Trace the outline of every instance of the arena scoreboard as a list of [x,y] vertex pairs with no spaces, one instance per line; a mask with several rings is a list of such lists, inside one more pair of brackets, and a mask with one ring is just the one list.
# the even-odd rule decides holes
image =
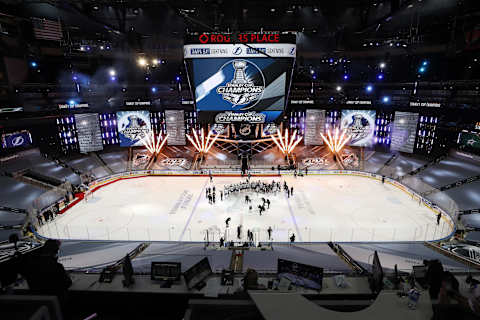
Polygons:
[[195,98],[195,106],[200,121],[214,124],[217,114],[226,112],[239,113],[262,113],[266,123],[276,120],[284,110],[286,104],[296,52],[295,36],[275,33],[239,33],[235,34],[202,34],[190,36],[184,47],[184,57],[189,77],[189,83]]

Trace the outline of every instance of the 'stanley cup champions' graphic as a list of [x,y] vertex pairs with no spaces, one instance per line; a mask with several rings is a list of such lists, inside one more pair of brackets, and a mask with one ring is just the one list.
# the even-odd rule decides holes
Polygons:
[[[250,62],[245,60],[234,60],[231,64],[234,69],[233,79],[224,86],[217,87],[216,92],[221,95],[223,99],[233,104],[231,108],[235,108],[236,106],[248,104],[256,101],[258,102],[261,98],[265,89],[265,82],[264,77],[261,71],[257,66]],[[256,68],[261,76],[261,78],[255,82],[253,79],[249,79],[246,71],[247,67]],[[255,103],[245,108],[240,110],[246,110],[255,106]],[[224,67],[228,65],[227,63]]]

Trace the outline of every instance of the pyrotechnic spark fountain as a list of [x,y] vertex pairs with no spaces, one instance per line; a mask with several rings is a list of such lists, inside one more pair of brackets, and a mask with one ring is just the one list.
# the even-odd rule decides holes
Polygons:
[[284,154],[290,154],[295,148],[302,139],[304,137],[298,136],[297,138],[297,131],[296,129],[290,137],[288,129],[285,130],[285,133],[283,137],[279,129],[277,129],[277,137],[276,139],[275,135],[271,135],[271,137],[274,142],[282,152]]
[[164,137],[160,134],[156,136],[152,133],[150,134],[145,136],[145,138],[141,140],[143,144],[152,155],[156,155],[159,154],[164,145],[168,138],[168,134]]
[[323,134],[321,132],[321,136],[324,141],[328,146],[332,153],[338,153],[345,145],[351,137],[350,135],[346,135],[346,130],[342,130],[342,131],[339,137],[339,130],[340,129],[336,128],[333,137],[329,129],[327,132],[327,137]]
[[207,137],[205,137],[204,133],[204,129],[201,130],[200,138],[197,133],[195,129],[194,128],[193,133],[195,140],[189,135],[187,133],[186,136],[199,153],[203,154],[207,154],[219,136],[218,132],[215,136],[211,138],[212,132],[213,131],[209,131]]

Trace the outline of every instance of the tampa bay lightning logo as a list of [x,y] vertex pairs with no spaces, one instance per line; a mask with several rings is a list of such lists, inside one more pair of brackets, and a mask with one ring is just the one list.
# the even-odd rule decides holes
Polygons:
[[236,47],[235,49],[234,47],[233,54],[236,55],[240,55],[242,52],[242,48],[240,47]]
[[243,106],[236,110],[248,110],[254,107],[262,98],[265,90],[265,78],[260,68],[255,64],[247,60],[236,59],[228,62],[223,65],[220,70],[225,75],[226,79],[232,79],[223,85],[218,86],[216,89],[217,94],[221,95],[223,100],[230,102],[232,105],[232,109],[238,106]]
[[25,140],[24,139],[22,136],[17,136],[12,139],[12,145],[16,147],[16,146],[20,146],[23,145]]

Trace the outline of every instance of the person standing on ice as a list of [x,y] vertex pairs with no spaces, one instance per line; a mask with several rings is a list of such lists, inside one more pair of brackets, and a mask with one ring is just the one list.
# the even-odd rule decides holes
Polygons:
[[226,226],[227,229],[229,227],[229,223],[231,220],[231,218],[229,217],[225,220]]
[[441,213],[439,212],[437,216],[437,225],[439,225],[441,217]]
[[220,196],[222,202],[223,200],[223,191],[220,191]]
[[293,232],[292,235],[290,238],[290,242],[293,243],[294,243],[295,239],[295,235]]
[[237,228],[237,238],[240,239],[241,237],[241,226],[240,224]]
[[270,201],[268,198],[266,201],[267,205],[267,209],[271,208],[270,207]]
[[293,187],[291,187],[290,191],[290,195],[293,196]]
[[210,182],[213,182],[213,179],[211,171],[209,169],[209,174]]
[[220,243],[220,247],[224,247],[224,239],[222,236],[219,241]]
[[268,239],[271,240],[271,237],[272,229],[270,225],[268,229],[267,228],[268,235]]

